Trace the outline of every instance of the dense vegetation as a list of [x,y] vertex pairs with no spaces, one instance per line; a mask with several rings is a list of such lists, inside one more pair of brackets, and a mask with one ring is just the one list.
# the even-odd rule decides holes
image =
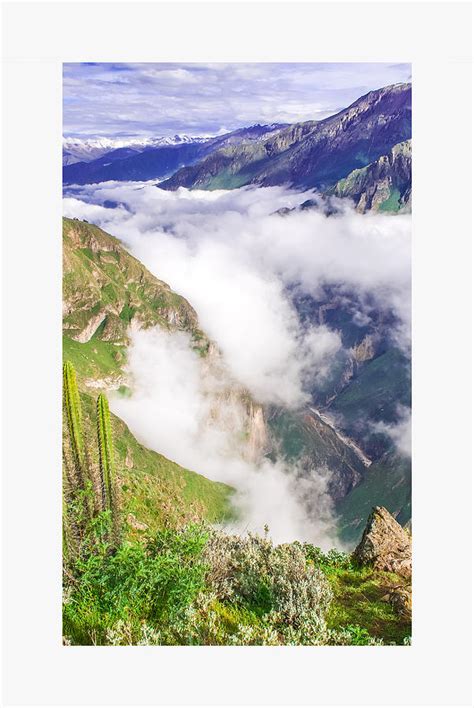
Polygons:
[[355,566],[350,556],[334,551],[325,554],[314,546],[297,542],[275,546],[265,530],[265,536],[249,534],[245,537],[225,534],[203,522],[194,523],[165,514],[158,530],[141,529],[141,534],[124,516],[117,484],[116,465],[116,445],[113,438],[113,427],[106,397],[101,393],[97,399],[95,437],[86,431],[74,367],[67,361],[64,366],[64,416],[66,427],[64,454],[64,593],[63,626],[64,642],[68,644],[275,645],[285,644],[296,645],[403,643],[410,633],[409,623],[400,621],[395,611],[382,597],[398,578]]

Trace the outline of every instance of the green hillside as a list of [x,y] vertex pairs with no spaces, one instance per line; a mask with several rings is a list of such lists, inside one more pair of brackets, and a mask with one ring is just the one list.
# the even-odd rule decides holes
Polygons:
[[[120,418],[112,414],[112,427],[116,457],[118,490],[124,517],[128,520],[130,535],[140,534],[146,530],[153,532],[166,525],[176,525],[203,520],[211,522],[223,521],[232,517],[231,498],[234,490],[227,485],[209,480],[205,477],[182,467],[161,455],[140,444]],[[87,394],[83,393],[81,399],[84,414],[85,432],[89,440],[94,440],[95,434],[94,420],[95,400]]]
[[[92,338],[119,348],[127,343],[127,328],[133,321],[145,328],[157,325],[169,330],[182,330],[190,333],[197,348],[205,348],[209,342],[199,328],[197,315],[187,300],[172,291],[168,285],[155,277],[136,259],[129,254],[119,241],[96,226],[74,219],[65,219],[63,221],[63,333],[69,338],[82,344],[90,342]],[[102,347],[99,359],[106,350]]]
[[364,465],[351,448],[344,444],[337,436],[332,429],[309,411],[303,412],[291,412],[280,409],[269,410],[268,425],[272,434],[274,447],[273,456],[277,453],[288,461],[299,463],[303,469],[310,469],[325,467],[332,471],[328,487],[328,491],[333,499],[338,499],[344,496],[362,477],[365,471]]
[[344,423],[344,428],[354,432],[358,430],[359,421],[365,424],[367,420],[382,421],[389,423],[397,420],[399,416],[398,411],[400,405],[409,407],[411,402],[411,384],[409,363],[405,356],[397,349],[392,348],[368,362],[363,366],[358,374],[336,398],[331,405],[329,410],[342,416]]
[[[125,390],[123,368],[126,361],[127,327],[134,318],[142,327],[159,326],[169,330],[180,329],[190,333],[197,349],[204,352],[209,343],[199,327],[196,313],[188,302],[147,271],[142,264],[130,255],[117,239],[95,226],[78,220],[63,219],[63,298],[64,302],[63,337],[63,358],[74,366],[81,391],[86,432],[91,440],[94,436],[94,401],[97,391],[111,389]],[[137,441],[123,421],[112,415],[117,456],[119,487],[125,516],[129,518],[129,528],[132,535],[144,528],[155,530],[166,524],[194,520],[221,521],[233,515],[231,499],[234,490],[227,485],[211,481],[200,474],[183,468],[159,454],[146,448]]]

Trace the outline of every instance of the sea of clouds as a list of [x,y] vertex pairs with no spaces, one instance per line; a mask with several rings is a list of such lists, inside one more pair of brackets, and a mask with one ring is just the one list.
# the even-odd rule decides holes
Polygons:
[[[308,390],[328,375],[334,357],[342,346],[339,334],[322,325],[303,328],[287,291],[290,286],[317,298],[325,286],[337,284],[357,298],[361,310],[354,317],[362,322],[366,316],[363,303],[369,299],[394,312],[398,322],[393,334],[398,346],[408,351],[410,340],[411,226],[410,215],[393,216],[356,213],[348,203],[338,202],[339,213],[329,217],[317,210],[294,211],[282,217],[277,210],[296,207],[313,193],[302,194],[283,187],[250,188],[228,191],[165,191],[150,183],[111,182],[72,188],[64,198],[64,215],[89,220],[123,241],[127,248],[155,275],[188,299],[198,313],[201,327],[219,347],[231,378],[249,390],[256,401],[298,410],[309,401]],[[229,443],[226,431],[206,427],[209,403],[196,358],[182,334],[170,335],[157,331],[133,332],[128,364],[135,384],[132,398],[113,401],[113,407],[141,440],[179,463],[237,487],[244,517],[252,528],[268,523],[276,541],[307,539],[326,546],[334,544],[331,502],[326,492],[328,470],[315,470],[304,481],[296,469],[264,459],[257,463],[246,462]]]

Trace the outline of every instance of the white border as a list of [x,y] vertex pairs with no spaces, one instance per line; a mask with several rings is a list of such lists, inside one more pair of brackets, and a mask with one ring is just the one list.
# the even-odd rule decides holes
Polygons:
[[[5,14],[3,279],[4,283],[4,493],[5,704],[186,705],[252,704],[305,705],[469,705],[470,629],[470,365],[470,170],[470,3],[318,3],[221,3],[5,3]],[[61,63],[65,61],[388,61],[413,63],[414,111],[414,467],[415,614],[413,647],[235,648],[61,647],[60,637],[60,480],[61,182]]]

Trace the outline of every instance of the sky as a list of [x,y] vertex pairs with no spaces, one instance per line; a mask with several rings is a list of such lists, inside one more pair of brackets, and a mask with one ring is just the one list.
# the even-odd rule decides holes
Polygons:
[[215,135],[253,124],[286,123],[308,120],[319,120],[337,112],[369,91],[387,85],[411,80],[411,65],[396,63],[326,63],[186,64],[164,63],[65,63],[63,69],[64,82],[63,129],[66,137],[152,137],[180,135],[201,136]]

